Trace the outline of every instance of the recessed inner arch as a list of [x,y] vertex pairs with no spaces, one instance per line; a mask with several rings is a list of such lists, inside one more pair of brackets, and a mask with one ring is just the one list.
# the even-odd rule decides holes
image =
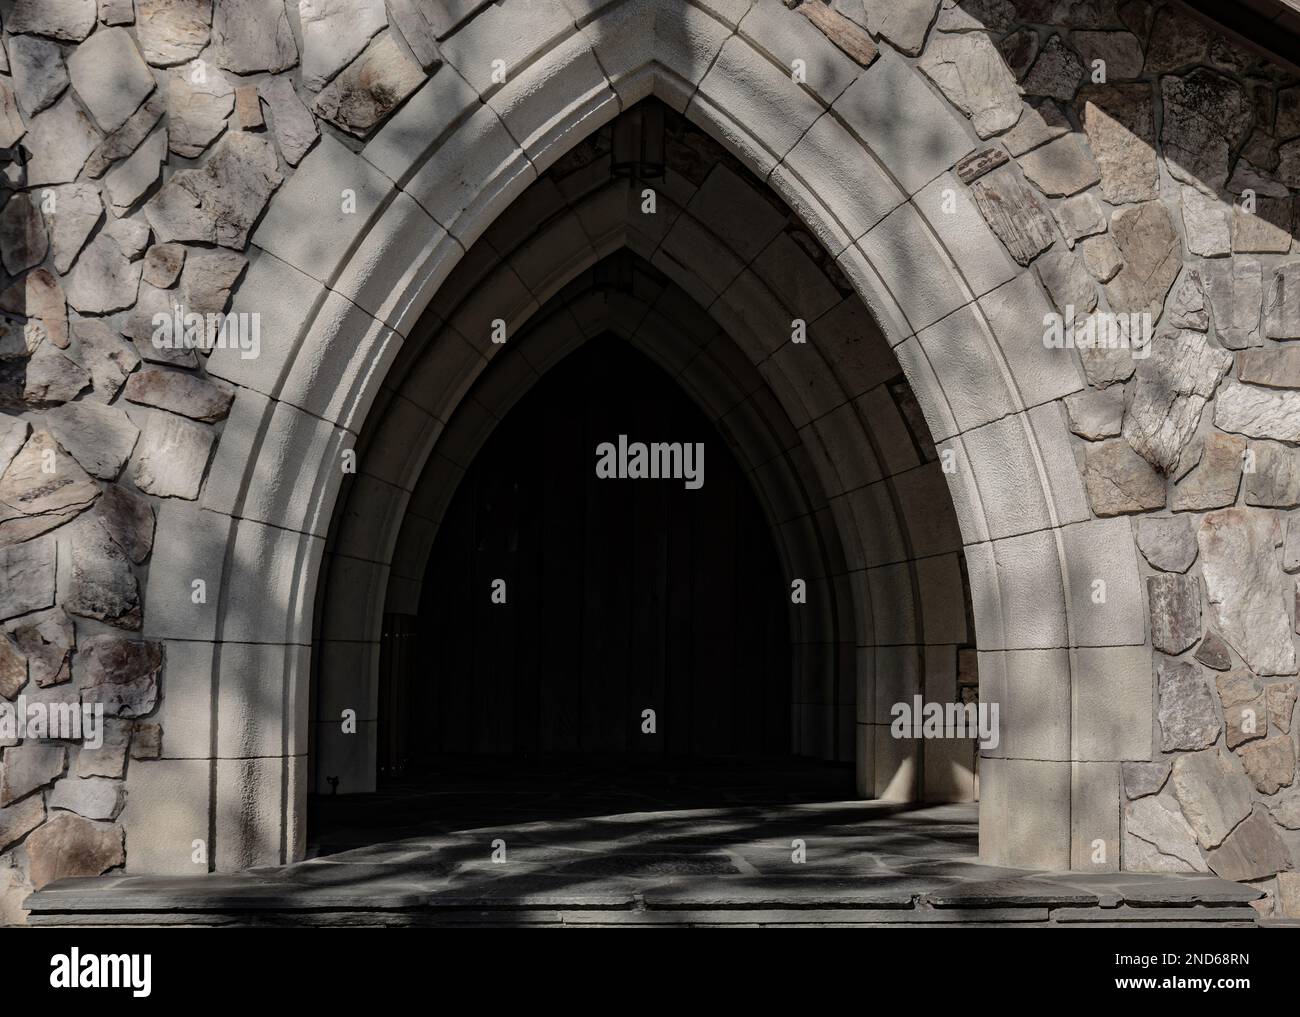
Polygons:
[[[470,250],[440,290],[394,365],[358,442],[359,474],[346,479],[327,548],[327,574],[317,611],[314,697],[316,786],[335,776],[342,792],[373,789],[382,618],[417,612],[424,565],[457,480],[508,408],[571,348],[608,331],[628,339],[679,382],[727,438],[771,524],[786,581],[806,580],[807,604],[790,604],[796,751],[816,758],[853,760],[861,794],[901,799],[966,800],[975,794],[971,743],[923,747],[888,737],[889,707],[918,693],[947,702],[959,697],[959,661],[973,660],[972,636],[960,537],[946,485],[920,411],[879,328],[832,260],[780,200],[699,130],[665,109],[646,117],[644,104],[583,142],[526,190]],[[663,130],[664,165],[615,171],[611,154],[617,131],[646,129]],[[356,709],[362,737],[335,738],[339,708]],[[501,324],[509,339],[491,342]]]

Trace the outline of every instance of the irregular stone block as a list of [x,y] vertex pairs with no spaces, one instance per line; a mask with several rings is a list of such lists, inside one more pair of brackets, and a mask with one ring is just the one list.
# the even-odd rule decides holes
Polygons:
[[1135,387],[1125,415],[1123,433],[1130,445],[1154,466],[1167,473],[1174,471],[1189,441],[1199,425],[1203,409],[1232,363],[1232,355],[1209,345],[1204,335],[1190,330],[1155,338],[1149,355],[1137,365]]
[[1244,769],[1260,793],[1266,795],[1274,794],[1283,787],[1289,787],[1294,781],[1296,759],[1291,737],[1280,735],[1246,745],[1240,753]]
[[391,111],[424,82],[424,72],[404,54],[390,35],[384,35],[376,41],[321,92],[313,104],[313,112],[355,136],[365,136],[385,118]]
[[35,197],[25,193],[11,195],[0,214],[0,261],[9,274],[15,276],[38,264],[45,258],[49,244],[45,223]]
[[19,746],[6,748],[3,752],[3,762],[0,766],[0,806],[7,806],[34,791],[51,783],[63,773],[65,762],[65,750],[61,744],[30,740]]
[[152,712],[157,703],[159,677],[163,664],[162,643],[153,641],[138,641],[111,635],[98,635],[84,641],[76,662],[83,703],[103,703],[105,715],[128,718],[141,717]]
[[1257,879],[1274,874],[1292,864],[1285,845],[1270,822],[1266,813],[1260,808],[1233,830],[1220,847],[1209,852],[1208,858],[1210,869],[1222,878],[1238,881]]
[[34,36],[21,35],[8,38],[8,49],[12,67],[12,86],[18,107],[28,120],[51,105],[67,88],[69,79],[61,49],[56,43]]
[[227,77],[215,68],[195,62],[173,69],[167,78],[168,111],[167,144],[171,152],[187,158],[196,157],[225,130],[227,119],[234,108],[234,89]]
[[1219,846],[1238,823],[1250,814],[1252,806],[1250,784],[1234,756],[1220,749],[1181,756],[1175,759],[1172,766],[1171,781],[1183,812],[1195,832],[1199,845],[1208,849]]
[[972,184],[971,191],[977,206],[993,231],[1007,248],[1012,257],[1021,265],[1027,265],[1055,241],[1052,225],[1037,196],[1027,188],[1009,165],[993,171]]
[[1205,68],[1198,68],[1183,76],[1162,77],[1163,118],[1161,144],[1167,165],[1174,178],[1200,189],[1208,195],[1214,195],[1227,183],[1230,155],[1243,140],[1253,121],[1251,103],[1238,85],[1230,79]]
[[47,814],[42,796],[34,796],[4,808],[0,808],[0,852],[5,851],[43,823]]
[[1203,577],[1217,630],[1254,673],[1267,676],[1296,674],[1297,667],[1288,606],[1291,584],[1279,568],[1276,549],[1280,541],[1277,520],[1262,512],[1233,508],[1210,513],[1202,519],[1198,532]]
[[199,421],[214,422],[225,418],[234,399],[234,392],[227,387],[189,373],[152,368],[148,368],[132,375],[127,381],[124,395],[127,400],[134,403],[158,407]]
[[1165,480],[1123,440],[1112,440],[1088,446],[1085,451],[1084,481],[1093,513],[1102,517],[1159,509],[1165,506],[1166,487]]
[[92,32],[96,23],[97,9],[95,0],[13,0],[6,12],[5,27],[9,33],[14,35],[28,33],[46,36],[65,42],[80,42]]
[[155,87],[153,75],[141,55],[131,34],[124,28],[103,28],[71,52],[67,62],[73,86],[102,131],[109,134],[123,125]]
[[1124,869],[1134,871],[1179,872],[1209,871],[1196,842],[1195,834],[1170,795],[1140,797],[1124,806]]
[[986,34],[974,33],[967,35],[938,35],[930,43],[917,66],[971,122],[980,138],[988,138],[1015,125],[1022,112],[1020,92],[999,51]]
[[273,129],[282,154],[289,165],[296,166],[315,143],[319,133],[315,119],[299,99],[290,81],[282,76],[265,80],[258,85],[259,92],[270,108]]
[[1300,339],[1300,264],[1293,263],[1279,266],[1275,273],[1266,295],[1264,314],[1266,335],[1275,339]]
[[[1235,503],[1240,484],[1243,456],[1246,450],[1246,442],[1240,438],[1213,432],[1205,437],[1200,458],[1174,489],[1170,505],[1174,511],[1205,510],[1229,506]],[[1190,460],[1189,456],[1184,453],[1183,460]]]
[[121,781],[98,777],[81,778],[70,776],[55,784],[49,798],[49,808],[67,811],[91,820],[113,820],[121,809],[124,786]]
[[1156,666],[1158,693],[1158,719],[1161,732],[1161,747],[1163,751],[1204,749],[1214,744],[1221,729],[1220,723],[1209,688],[1199,668],[1189,663],[1159,659]]
[[131,737],[132,723],[105,717],[102,744],[97,748],[93,749],[84,744],[79,748],[74,771],[78,777],[101,777],[120,778],[125,772],[126,758]]
[[103,528],[110,538],[133,562],[140,564],[147,558],[152,548],[155,525],[154,510],[149,500],[117,485],[111,485],[106,488],[91,514]]
[[[239,75],[265,71],[275,74],[294,66],[298,60],[298,49],[282,0],[221,0],[216,4],[212,26],[212,40],[216,48],[218,65]],[[353,37],[368,38],[367,25],[362,16],[362,8],[377,2],[382,8],[382,0],[347,0],[329,5],[341,11],[342,17],[333,25],[334,45]],[[303,34],[307,36],[310,10],[323,5],[318,0],[302,0],[299,5]]]
[[[1074,195],[1098,183],[1100,179],[1099,170],[1086,146],[1080,138],[1072,134],[1062,136],[1020,157],[1019,162],[1026,177],[1050,198]],[[1105,228],[1104,216],[1096,199],[1092,198],[1096,215],[1092,216],[1094,224],[1097,217],[1101,218],[1100,229],[1093,225],[1088,228],[1090,232],[1099,232]],[[1062,216],[1058,209],[1058,222]],[[1067,240],[1071,233],[1066,232]]]
[[1124,406],[1123,394],[1119,391],[1090,389],[1066,397],[1065,403],[1072,433],[1091,441],[1120,436]]
[[1294,709],[1297,698],[1297,683],[1293,681],[1270,683],[1266,688],[1267,702],[1270,724],[1285,734],[1290,732]]
[[1220,671],[1228,670],[1232,665],[1230,649],[1218,633],[1210,628],[1206,633],[1194,656],[1197,661],[1207,667]]
[[1195,560],[1197,553],[1196,539],[1189,519],[1183,516],[1164,518],[1142,517],[1137,522],[1136,537],[1139,549],[1152,568],[1171,573],[1185,573]]
[[29,836],[26,846],[30,864],[30,875],[33,888],[38,889],[55,880],[71,876],[97,876],[125,862],[122,829],[115,824],[97,822],[67,813],[51,819]]
[[176,497],[194,500],[198,494],[214,440],[212,431],[204,426],[164,412],[157,412],[149,416],[136,450],[133,472],[133,481],[145,493],[166,497]]
[[1083,67],[1077,55],[1067,47],[1059,35],[1053,35],[1044,46],[1022,84],[1024,94],[1032,96],[1048,96],[1065,102],[1073,99],[1084,76]]
[[1279,442],[1249,442],[1245,465],[1245,500],[1248,505],[1283,508],[1300,506],[1300,461],[1295,450]]
[[26,616],[10,624],[8,630],[18,648],[26,657],[29,676],[39,689],[63,684],[71,679],[71,658],[76,646],[75,632],[72,622],[61,607]]
[[1223,708],[1226,729],[1225,741],[1228,748],[1233,749],[1247,741],[1265,737],[1267,730],[1267,710],[1263,686],[1246,668],[1238,668],[1216,676],[1216,683]]
[[1237,378],[1243,382],[1277,388],[1300,388],[1300,347],[1285,346],[1244,350],[1237,355]]
[[1277,390],[1230,382],[1216,398],[1215,424],[1222,429],[1257,438],[1266,438],[1295,443],[1300,441],[1300,392]]
[[1079,92],[1075,105],[1101,176],[1102,193],[1111,204],[1151,201],[1159,196],[1159,174],[1156,151],[1153,103],[1150,87],[1145,84],[1087,86]]
[[155,66],[171,66],[197,57],[209,42],[212,17],[212,0],[135,0],[137,37],[148,63]]
[[1204,257],[1217,257],[1231,252],[1232,242],[1229,213],[1218,198],[1204,195],[1194,187],[1182,186],[1181,191],[1184,232],[1188,248],[1192,253]]
[[1170,655],[1177,655],[1192,646],[1200,636],[1200,588],[1197,578],[1178,575],[1158,575],[1148,577],[1147,582],[1150,611],[1152,640],[1154,648]]
[[1165,298],[1182,268],[1182,244],[1169,213],[1162,203],[1153,201],[1133,207],[1119,209],[1112,216],[1111,233],[1124,258],[1124,267],[1105,287],[1112,311],[1123,313],[1149,313],[1153,320],[1159,317]]
[[1131,800],[1159,793],[1168,779],[1172,763],[1168,760],[1153,762],[1126,762],[1121,765],[1122,781],[1126,796]]

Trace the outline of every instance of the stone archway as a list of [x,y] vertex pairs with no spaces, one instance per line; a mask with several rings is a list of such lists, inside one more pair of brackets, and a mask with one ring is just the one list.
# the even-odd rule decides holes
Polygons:
[[[306,786],[314,611],[345,455],[388,399],[384,383],[424,342],[420,324],[444,318],[474,338],[484,309],[443,304],[448,281],[473,269],[480,242],[537,180],[622,111],[653,95],[711,136],[795,211],[870,312],[906,378],[942,457],[969,577],[983,696],[1002,704],[1003,744],[981,760],[981,854],[991,862],[1049,868],[1206,870],[1267,883],[1296,862],[1286,788],[1294,784],[1294,617],[1288,603],[1295,519],[1282,535],[1296,412],[1289,342],[1300,336],[1293,251],[1299,89],[1289,72],[1214,36],[1175,4],[1055,8],[978,0],[933,0],[883,20],[869,3],[759,0],[475,0],[415,5],[350,56],[324,58],[292,8],[269,2],[240,20],[217,0],[210,20],[178,25],[151,8],[143,13],[17,0],[4,37],[52,40],[71,61],[67,94],[10,98],[25,82],[0,79],[0,128],[20,158],[5,171],[18,189],[0,214],[10,243],[0,309],[25,321],[21,343],[4,350],[3,532],[6,576],[23,593],[4,622],[12,636],[60,608],[79,694],[106,681],[97,646],[121,652],[140,701],[116,720],[140,751],[105,764],[111,808],[47,815],[44,789],[64,803],[78,747],[7,746],[5,759],[39,783],[5,793],[25,805],[6,872],[39,868],[42,882],[61,837],[84,839],[105,864],[150,872],[226,870],[299,856]],[[260,315],[260,355],[225,348],[137,370],[151,314],[176,299],[217,312]],[[1044,323],[1091,308],[1150,315],[1162,325],[1152,357],[1045,346]],[[588,265],[596,247],[517,292],[512,329]],[[1257,746],[1240,740],[1231,711],[1259,700],[1277,708]],[[1221,829],[1200,824],[1195,799],[1227,782],[1235,809]],[[64,470],[62,493],[31,501],[33,466],[48,448]],[[762,297],[736,279],[708,301],[719,313]],[[795,371],[764,377],[794,421],[804,396],[781,386]],[[78,212],[60,220],[39,203],[51,190]],[[1241,453],[1265,463],[1258,479],[1241,481]],[[207,85],[190,74],[200,55],[218,77]]]
[[[229,836],[218,838],[217,867],[294,854],[305,778],[303,724],[311,600],[339,475],[327,468],[304,478],[295,464],[336,462],[378,391],[386,364],[462,255],[537,174],[618,110],[618,95],[608,84],[576,85],[602,66],[631,98],[650,90],[680,104],[682,71],[695,75],[687,116],[716,136],[799,211],[872,311],[910,381],[936,441],[971,466],[950,478],[966,549],[979,643],[1015,684],[1033,667],[1034,650],[1064,652],[1063,665],[1133,684],[1129,650],[1143,640],[1135,555],[1112,535],[1124,522],[1090,520],[1058,399],[1084,386],[1071,354],[1042,347],[1040,323],[1050,307],[1036,277],[1018,267],[982,219],[951,167],[977,148],[968,129],[893,52],[881,53],[850,87],[823,96],[793,83],[761,46],[701,9],[684,16],[710,30],[681,40],[671,31],[655,54],[622,53],[628,72],[620,76],[611,53],[597,62],[603,18],[578,27],[566,20],[527,36],[538,50],[514,55],[521,66],[505,89],[481,82],[474,56],[485,46],[512,49],[499,35],[505,10],[492,7],[446,53],[449,63],[356,155],[326,137],[276,197],[253,239],[259,250],[232,308],[275,305],[269,334],[281,337],[256,365],[219,349],[208,362],[211,373],[252,391],[232,412],[200,510],[234,518],[222,555],[221,602],[214,608],[214,644],[238,644],[233,659],[221,650],[213,672],[235,702],[266,698],[268,689],[238,690],[251,652],[283,669],[281,752],[217,761],[216,815],[223,826],[221,801],[241,802]],[[987,858],[1059,868],[1069,865],[1071,790],[1083,802],[1092,772],[1106,782],[1117,768],[1072,758],[1069,743],[1058,740],[1048,756],[989,758],[982,773]],[[844,54],[816,32],[800,43],[845,72]],[[195,561],[193,543],[177,549],[179,574],[212,574],[217,563]],[[1083,725],[1086,702],[1055,703],[1055,722]],[[1099,695],[1097,710],[1136,700],[1124,689]],[[906,128],[923,109],[927,143],[909,142]],[[1106,605],[1091,604],[1088,591],[1098,578],[1112,590]],[[649,15],[654,5],[617,6],[608,16]],[[785,25],[787,13],[755,9],[756,32],[770,17]],[[958,215],[941,212],[945,189],[961,197]],[[356,212],[341,211],[334,194],[355,194]],[[502,315],[512,328],[532,302],[522,296],[516,312]],[[859,167],[851,188],[833,174],[848,165]],[[530,127],[520,152],[512,137]],[[1033,569],[995,564],[1031,560]],[[159,534],[173,522],[164,510]]]

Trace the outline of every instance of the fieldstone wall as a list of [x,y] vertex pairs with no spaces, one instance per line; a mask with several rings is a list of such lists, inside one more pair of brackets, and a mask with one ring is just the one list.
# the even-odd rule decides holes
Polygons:
[[[1150,313],[1156,329],[1149,351],[1077,349],[1085,387],[1062,399],[1092,519],[1129,518],[1146,577],[1145,627],[1152,658],[1150,754],[1099,755],[1116,779],[1075,800],[1075,844],[1122,842],[1100,861],[1075,847],[1076,867],[1206,871],[1258,884],[1270,894],[1263,911],[1300,916],[1300,790],[1295,787],[1296,574],[1300,566],[1300,294],[1300,261],[1294,249],[1300,210],[1300,86],[1293,75],[1221,38],[1175,5],[1121,0],[700,0],[692,6],[724,40],[738,35],[778,66],[803,58],[807,92],[824,108],[878,61],[906,70],[963,118],[979,150],[952,166],[956,215],[971,202],[1017,264],[1030,267],[1063,315]],[[133,849],[120,821],[130,774],[164,754],[169,729],[204,710],[205,687],[168,688],[165,644],[151,637],[149,587],[155,518],[199,499],[233,404],[256,389],[208,370],[203,354],[154,346],[154,316],[180,305],[201,315],[225,310],[242,282],[253,229],[314,146],[355,153],[441,66],[448,46],[473,89],[491,89],[491,62],[467,72],[463,26],[499,22],[503,64],[558,17],[576,27],[621,2],[523,0],[5,0],[0,3],[0,266],[0,696],[103,704],[109,723],[102,748],[35,740],[5,744],[0,781],[0,921],[15,920],[30,886],[121,866]],[[961,335],[934,328],[920,336],[940,393],[918,392],[926,410],[975,386],[981,367],[954,354]],[[848,62],[802,52],[811,24]],[[1013,500],[1019,477],[1010,468],[983,498]],[[1073,743],[1048,759],[1089,761],[1089,748]],[[135,807],[163,817],[171,803],[154,798]],[[972,430],[948,443],[978,456]],[[604,75],[584,48],[571,64]],[[1034,711],[1059,710],[1058,697],[1044,694]],[[532,145],[548,124],[524,124]]]

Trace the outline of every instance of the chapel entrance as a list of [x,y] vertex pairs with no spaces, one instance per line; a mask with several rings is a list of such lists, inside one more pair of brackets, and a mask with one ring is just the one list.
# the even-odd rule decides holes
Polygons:
[[[507,413],[462,478],[441,523],[428,565],[418,616],[387,616],[379,695],[378,780],[381,788],[490,777],[512,767],[534,773],[540,782],[609,779],[609,793],[646,794],[663,784],[697,801],[713,776],[732,790],[748,768],[780,765],[789,776],[793,683],[788,626],[789,594],[762,510],[721,434],[662,370],[621,339],[608,337],[591,341],[561,361]],[[638,441],[703,450],[702,458],[681,460],[691,477],[598,478],[597,448],[607,442],[616,448],[622,435],[634,458]],[[853,795],[851,768],[810,762],[807,776],[821,798]]]

